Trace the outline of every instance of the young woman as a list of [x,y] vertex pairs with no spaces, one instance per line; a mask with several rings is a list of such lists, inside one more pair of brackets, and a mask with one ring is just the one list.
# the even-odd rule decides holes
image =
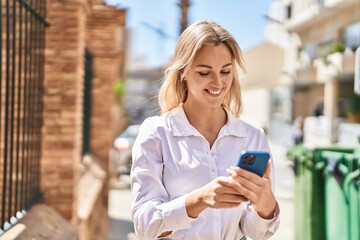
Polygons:
[[214,22],[200,21],[188,27],[179,38],[176,48],[172,65],[166,70],[164,80],[159,93],[159,102],[161,109],[161,115],[148,118],[143,123],[133,148],[133,163],[131,175],[133,196],[132,201],[132,214],[137,235],[144,239],[164,238],[169,239],[240,239],[245,236],[255,239],[266,239],[273,235],[279,224],[279,208],[273,193],[273,162],[270,161],[263,177],[236,167],[240,154],[244,150],[255,150],[270,151],[266,137],[263,131],[239,119],[241,104],[240,86],[239,77],[245,71],[240,48],[230,33]]

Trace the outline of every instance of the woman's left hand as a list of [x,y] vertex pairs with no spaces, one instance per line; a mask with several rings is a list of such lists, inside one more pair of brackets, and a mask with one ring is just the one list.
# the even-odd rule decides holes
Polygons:
[[270,170],[271,163],[269,161],[265,172],[263,177],[260,177],[257,175],[244,169],[238,167],[234,167],[229,170],[229,175],[233,177],[242,187],[240,194],[247,198],[250,202],[252,207],[258,212],[259,216],[265,219],[270,219],[274,217],[274,213],[276,205],[276,201],[271,189]]

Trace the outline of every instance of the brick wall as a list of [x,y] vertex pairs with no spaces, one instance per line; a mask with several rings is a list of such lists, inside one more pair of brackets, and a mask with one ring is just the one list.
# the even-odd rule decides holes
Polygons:
[[114,82],[117,78],[121,78],[123,74],[124,56],[124,52],[121,41],[125,22],[125,11],[107,7],[100,4],[94,4],[91,15],[87,18],[87,45],[93,56],[93,68],[92,103],[91,131],[90,148],[92,153],[103,162],[106,167],[108,167],[108,153],[114,139],[114,132],[112,127],[112,114],[111,110],[115,101],[115,96],[113,88]]
[[[76,213],[78,200],[79,172],[78,168],[81,164],[83,120],[84,59],[85,47],[89,50],[92,56],[93,67],[92,71],[90,135],[90,150],[92,155],[101,162],[106,171],[108,167],[108,153],[114,139],[112,111],[115,101],[113,90],[113,82],[123,74],[124,57],[124,50],[121,32],[125,24],[125,11],[105,6],[102,1],[90,0],[47,0],[47,20],[50,24],[47,30],[46,43],[46,55],[44,89],[44,103],[42,137],[41,187],[44,194],[44,202],[60,213],[64,217],[72,220],[74,225],[84,224],[84,219],[79,220]],[[107,181],[104,182],[105,191],[101,191],[104,195],[103,204],[107,204]],[[89,214],[93,219],[97,214]]]
[[85,0],[74,0],[70,1],[56,0],[49,0],[47,3],[47,20],[50,24],[46,32],[45,71],[43,105],[42,151],[42,160],[41,165],[42,179],[41,186],[44,193],[44,202],[51,207],[55,209],[64,217],[68,219],[76,220],[77,190],[76,188],[78,179],[77,172],[77,167],[81,161],[83,92],[85,35],[86,23],[86,18],[89,6]]

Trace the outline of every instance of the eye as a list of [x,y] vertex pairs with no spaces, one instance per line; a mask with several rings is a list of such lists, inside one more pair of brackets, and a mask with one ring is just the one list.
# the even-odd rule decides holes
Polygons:
[[230,71],[221,71],[223,72],[219,72],[224,75],[228,75],[232,72]]
[[205,76],[209,75],[209,72],[199,72],[197,73],[201,76]]

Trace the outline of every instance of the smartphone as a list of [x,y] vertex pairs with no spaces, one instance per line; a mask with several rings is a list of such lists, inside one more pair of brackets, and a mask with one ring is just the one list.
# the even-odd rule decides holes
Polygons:
[[264,151],[242,151],[237,166],[241,168],[252,172],[256,174],[261,177],[263,176],[267,166],[268,160],[269,162],[270,155],[268,152]]

